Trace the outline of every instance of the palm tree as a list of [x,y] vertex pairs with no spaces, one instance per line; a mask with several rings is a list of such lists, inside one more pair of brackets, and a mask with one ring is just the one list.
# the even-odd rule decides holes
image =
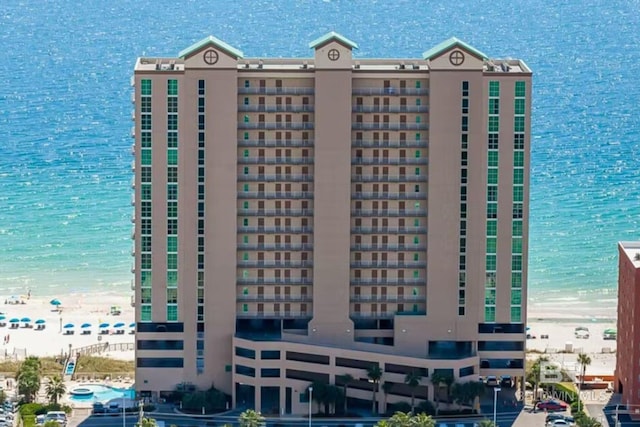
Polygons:
[[343,384],[344,404],[344,414],[347,415],[348,413],[347,393],[349,385],[354,381],[354,377],[349,374],[345,374],[340,376],[340,380],[341,380]]
[[136,423],[136,427],[157,427],[157,423],[155,419],[151,418],[142,418],[141,422]]
[[45,387],[47,396],[52,404],[57,404],[58,402],[59,398],[63,396],[66,392],[66,387],[62,379],[59,375],[54,375],[50,380]]
[[483,419],[478,423],[478,427],[494,427],[494,424],[492,420],[487,419]]
[[448,404],[450,399],[449,397],[451,387],[455,380],[452,374],[448,373],[443,375],[443,381],[442,381],[445,385],[445,390],[447,401]]
[[411,414],[413,415],[415,412],[415,392],[416,388],[420,385],[420,381],[422,380],[422,376],[415,369],[405,375],[404,383],[410,387],[411,391]]
[[241,427],[260,427],[264,425],[265,419],[260,413],[255,411],[256,410],[249,409],[240,414],[238,421]]
[[378,364],[372,364],[367,370],[367,374],[369,381],[373,383],[372,402],[372,412],[377,415],[376,394],[378,385],[383,374],[382,370]]
[[436,416],[439,410],[440,394],[440,387],[444,380],[444,376],[441,372],[434,370],[431,376],[430,380],[433,386],[434,390],[434,398],[436,405]]
[[580,364],[581,368],[581,372],[580,385],[579,390],[582,390],[584,383],[584,379],[586,371],[587,366],[591,364],[592,360],[591,359],[588,355],[584,353],[580,353],[578,356],[578,363]]
[[393,383],[386,381],[382,383],[382,389],[384,397],[383,407],[385,412],[387,411],[387,401],[388,395],[392,389],[394,385]]
[[412,414],[398,411],[393,416],[389,418],[388,423],[389,427],[410,427],[412,424]]
[[411,426],[414,427],[435,427],[435,421],[431,416],[424,414],[426,413],[421,413],[412,417],[412,421]]

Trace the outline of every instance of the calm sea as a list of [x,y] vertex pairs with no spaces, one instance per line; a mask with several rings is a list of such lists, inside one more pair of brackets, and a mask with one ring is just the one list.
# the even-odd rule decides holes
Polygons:
[[494,57],[522,57],[535,72],[532,157],[530,285],[533,298],[556,291],[568,298],[602,299],[604,304],[614,304],[617,275],[616,241],[638,239],[640,154],[637,74],[640,70],[640,3],[636,0],[522,0],[434,1],[294,0],[138,1],[4,0],[0,9],[0,77],[0,295],[20,292],[29,287],[37,294],[127,290],[131,277],[131,198],[130,77],[137,56],[170,56],[211,33],[252,56],[310,56],[308,42],[333,29],[359,43],[358,57],[417,57],[425,50],[454,35]]

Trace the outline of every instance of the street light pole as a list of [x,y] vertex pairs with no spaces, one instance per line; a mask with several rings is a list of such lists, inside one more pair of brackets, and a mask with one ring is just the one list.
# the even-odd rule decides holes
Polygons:
[[494,396],[493,415],[493,423],[494,427],[497,427],[497,396],[498,394],[501,390],[501,388],[497,387],[495,388],[494,389]]
[[122,399],[122,426],[125,427],[126,427],[126,421],[125,402],[125,397],[123,394]]
[[313,426],[312,425],[312,397],[313,387],[309,387],[309,419],[308,423],[309,427]]

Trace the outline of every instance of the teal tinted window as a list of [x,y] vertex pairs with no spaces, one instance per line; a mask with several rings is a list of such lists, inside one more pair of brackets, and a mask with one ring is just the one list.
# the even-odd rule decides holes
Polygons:
[[489,151],[488,154],[488,166],[491,167],[498,167],[498,160],[499,156],[497,151]]
[[489,96],[492,97],[499,97],[500,93],[500,85],[498,81],[490,81],[489,84]]
[[526,85],[524,81],[517,81],[515,84],[515,96],[518,97],[525,97],[526,95]]
[[178,246],[177,236],[170,236],[168,237],[167,238],[167,251],[170,252],[177,252]]
[[151,95],[152,93],[152,87],[151,80],[149,79],[145,79],[141,80],[141,95]]
[[169,79],[168,82],[167,91],[168,89],[168,95],[173,96],[177,96],[178,94],[178,81],[174,79]]
[[487,236],[497,236],[497,221],[495,220],[491,220],[487,221]]
[[523,99],[515,99],[514,106],[514,110],[515,114],[517,114],[521,115],[525,113],[525,100]]
[[513,183],[516,184],[523,184],[523,177],[524,173],[523,169],[514,169]]
[[141,308],[141,321],[144,322],[149,322],[152,320],[151,315],[151,305],[142,305]]
[[141,152],[141,164],[144,165],[151,165],[152,158],[152,154],[150,149],[142,149]]
[[517,132],[524,132],[525,128],[525,118],[523,117],[515,117],[514,120],[514,131]]
[[167,307],[167,321],[169,322],[178,320],[178,309],[177,305],[170,305],[168,306]]
[[514,167],[523,167],[524,165],[524,152],[520,151],[516,151],[515,153],[514,151]]
[[488,131],[491,132],[498,132],[499,130],[499,117],[495,116],[491,116],[493,117],[489,117],[488,124]]
[[522,236],[522,221],[513,221],[512,228],[512,235],[515,236]]
[[167,151],[167,161],[168,165],[177,165],[178,163],[178,150],[173,150],[173,149]]
[[499,99],[489,99],[489,114],[499,114]]

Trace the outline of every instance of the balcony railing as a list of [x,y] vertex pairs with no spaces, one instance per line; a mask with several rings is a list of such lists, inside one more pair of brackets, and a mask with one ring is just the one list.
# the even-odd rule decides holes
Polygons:
[[350,248],[352,252],[353,251],[417,251],[426,250],[426,245],[422,244],[410,244],[412,245],[404,244],[352,244]]
[[310,139],[278,139],[274,140],[270,139],[247,139],[249,140],[242,139],[238,139],[238,146],[243,147],[312,147],[314,144],[314,140]]
[[238,129],[252,129],[275,130],[279,129],[288,130],[308,130],[314,128],[314,122],[246,122],[238,122]]
[[237,295],[237,301],[262,302],[307,302],[312,300],[312,297],[309,295],[252,295]]
[[271,277],[262,278],[252,277],[250,278],[238,278],[236,282],[240,285],[252,285],[256,284],[265,285],[312,285],[312,278],[281,278]]
[[239,216],[253,216],[276,217],[290,217],[313,216],[313,210],[309,209],[239,209]]
[[314,161],[312,157],[247,157],[238,157],[238,164],[276,164],[285,165],[292,164],[290,165],[303,164],[312,164]]
[[246,244],[242,243],[238,245],[238,249],[243,250],[273,250],[284,251],[288,250],[292,251],[296,251],[313,250],[313,245],[309,243],[278,243],[268,244],[262,243]]
[[261,261],[257,260],[241,260],[236,264],[240,267],[267,268],[308,268],[313,267],[313,261],[309,260],[284,260],[279,261],[269,260],[265,260]]
[[291,312],[293,311],[286,312],[238,312],[236,315],[237,318],[256,318],[260,319],[271,318],[311,318],[312,314],[308,312]]
[[250,174],[248,175],[238,175],[238,181],[245,182],[313,182],[314,178],[313,175],[305,174],[271,174],[267,175],[263,174]]
[[406,88],[386,87],[382,88],[370,87],[363,87],[359,88],[352,88],[352,95],[428,95],[428,89],[416,88]]
[[350,298],[351,302],[371,302],[380,303],[393,302],[391,303],[398,302],[402,303],[405,302],[410,302],[425,301],[426,297],[423,295],[401,295],[397,296],[383,295],[352,295]]
[[246,192],[238,191],[238,199],[309,199],[313,198],[313,192],[296,192],[292,191],[288,192]]
[[273,226],[265,227],[252,227],[238,226],[238,232],[245,233],[273,233],[294,234],[298,234],[313,233],[313,227],[283,227],[285,226],[277,227]]
[[426,209],[360,209],[356,209],[351,211],[352,217],[396,217],[400,216],[405,217],[419,217],[426,216],[427,212]]
[[375,286],[384,285],[407,285],[422,286],[426,286],[426,279],[418,278],[350,278],[350,285],[377,285]]
[[367,147],[377,148],[424,148],[428,147],[428,140],[416,140],[394,141],[377,140],[373,140],[353,139],[352,142],[352,146],[357,147],[369,148]]
[[357,122],[352,124],[352,129],[357,130],[428,130],[428,124],[424,123],[371,123]]
[[426,192],[412,192],[396,193],[374,192],[357,192],[352,194],[352,200],[361,200],[378,199],[382,200],[386,199],[391,200],[419,200],[426,199]]
[[428,165],[428,159],[425,157],[415,158],[411,157],[399,158],[373,157],[352,157],[351,162],[356,165]]
[[358,227],[352,227],[350,232],[357,234],[384,234],[388,233],[401,234],[406,234],[425,233],[427,229],[426,227],[377,227],[362,226]]
[[237,89],[239,94],[255,94],[276,95],[280,94],[299,95],[310,95],[314,94],[314,87],[251,87],[247,88],[245,87],[241,87]]
[[426,357],[427,359],[436,360],[457,360],[469,358],[478,356],[475,351],[440,351],[438,352],[429,352]]
[[426,261],[351,261],[350,265],[352,269],[353,268],[422,268],[426,267]]
[[390,312],[354,312],[350,313],[350,317],[355,318],[392,318],[396,316],[405,316],[407,315],[422,316],[426,315],[426,311],[396,312]]
[[352,112],[361,113],[425,113],[429,111],[428,106],[424,105],[417,106],[399,105],[354,105],[352,108]]
[[352,182],[387,182],[391,183],[396,182],[427,182],[427,175],[383,175],[377,175],[351,175]]
[[241,112],[314,112],[314,105],[307,105],[275,104],[267,105],[263,104],[259,104],[247,105],[242,104],[237,108]]

